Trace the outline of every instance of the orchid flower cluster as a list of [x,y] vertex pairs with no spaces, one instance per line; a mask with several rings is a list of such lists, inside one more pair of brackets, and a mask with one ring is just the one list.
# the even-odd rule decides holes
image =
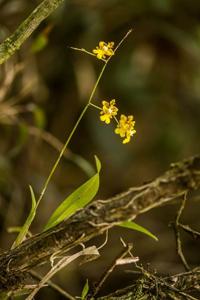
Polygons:
[[136,132],[136,131],[134,127],[135,123],[134,119],[132,115],[127,116],[123,114],[121,115],[119,121],[116,116],[118,112],[118,108],[115,105],[115,99],[114,99],[109,102],[104,100],[103,102],[102,100],[102,107],[100,113],[100,120],[108,124],[110,123],[111,119],[113,119],[116,121],[117,125],[116,130],[115,128],[115,133],[120,135],[121,138],[125,138],[123,140],[123,144],[129,143],[131,138]]
[[[110,124],[111,119],[113,119],[116,121],[117,125],[116,130],[115,128],[115,133],[120,135],[121,138],[123,138],[123,144],[129,143],[131,138],[136,132],[136,131],[134,127],[135,123],[134,119],[132,115],[126,116],[123,113],[118,121],[117,117],[118,109],[115,104],[116,104],[116,102],[114,98],[113,100],[109,101],[102,101],[102,107],[98,109],[100,109],[100,120],[106,123],[106,124]],[[97,58],[105,61],[105,60],[114,55],[114,49],[113,51],[114,43],[115,42],[111,42],[105,43],[104,41],[100,41],[98,46],[93,51],[93,55],[94,53],[97,57]]]
[[123,140],[123,144],[129,143],[132,136],[136,133],[134,117],[131,115],[127,115],[121,114],[119,118],[117,118],[118,108],[117,109],[115,98],[109,101],[103,100],[102,102],[102,106],[100,107],[93,103],[92,104],[92,99],[106,66],[111,58],[122,43],[127,37],[131,32],[133,30],[129,30],[127,33],[117,46],[114,48],[115,45],[114,42],[108,42],[100,41],[97,47],[91,51],[88,51],[82,48],[77,48],[71,47],[72,49],[80,51],[96,57],[98,59],[103,61],[104,65],[97,80],[88,102],[88,106],[92,106],[100,110],[100,120],[106,124],[110,124],[112,118],[117,124],[114,132],[119,135]]

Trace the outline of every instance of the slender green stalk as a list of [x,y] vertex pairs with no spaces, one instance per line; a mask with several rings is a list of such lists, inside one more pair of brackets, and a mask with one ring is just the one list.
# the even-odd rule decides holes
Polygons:
[[78,51],[83,52],[89,55],[97,57],[96,56],[96,55],[91,52],[90,52],[83,48],[70,47],[70,49],[72,49]]
[[109,61],[111,57],[105,62],[105,63],[101,70],[101,71],[98,77],[93,89],[89,98],[88,103],[90,105],[94,95],[98,86],[100,80],[102,76]]
[[102,108],[96,105],[91,102],[90,101],[90,106],[91,106],[99,110],[102,110]]
[[60,152],[58,157],[53,166],[45,182],[42,190],[40,194],[39,198],[37,202],[37,206],[36,206],[37,208],[42,199],[50,181],[64,153],[71,139],[79,124],[88,108],[89,105],[88,102],[82,111],[78,119],[69,136]]
[[78,119],[71,132],[62,149],[49,174],[49,175],[46,180],[43,187],[38,199],[36,208],[38,207],[41,201],[42,200],[47,188],[50,181],[55,172],[58,165],[71,139],[79,124],[86,112],[88,108],[91,104],[91,102],[98,86],[100,80],[104,72],[106,67],[109,60],[103,66],[99,75],[86,105],[82,111]]

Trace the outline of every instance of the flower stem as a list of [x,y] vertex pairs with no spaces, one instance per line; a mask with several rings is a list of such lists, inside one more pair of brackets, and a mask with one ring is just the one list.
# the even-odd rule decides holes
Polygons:
[[83,52],[92,56],[96,56],[96,55],[90,52],[83,48],[70,47],[70,49],[72,49],[78,51]]
[[99,75],[92,91],[88,101],[88,104],[91,104],[91,102],[98,86],[100,80],[104,72],[106,67],[109,60],[103,64],[105,65],[103,66]]
[[88,108],[89,105],[88,102],[82,111],[78,119],[69,136],[60,152],[58,157],[53,166],[45,182],[42,190],[38,199],[37,204],[37,208],[42,199],[50,181],[64,153],[68,145],[71,140],[71,139],[79,124]]
[[107,61],[102,68],[101,71],[93,88],[87,103],[81,113],[69,136],[66,141],[62,149],[49,174],[45,182],[41,192],[38,199],[37,203],[36,208],[38,207],[46,191],[50,181],[55,172],[58,165],[68,145],[80,122],[85,114],[87,110],[90,105],[94,105],[91,102],[98,86],[100,80],[104,72],[107,65],[108,61]]
[[99,110],[102,110],[101,107],[100,107],[96,105],[91,102],[90,101],[90,106],[91,106]]

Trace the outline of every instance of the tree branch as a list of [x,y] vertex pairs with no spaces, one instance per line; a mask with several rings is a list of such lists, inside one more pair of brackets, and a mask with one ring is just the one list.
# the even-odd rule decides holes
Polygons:
[[44,0],[41,4],[37,6],[33,12],[28,16],[26,20],[21,23],[14,33],[3,42],[0,45],[0,64],[2,64],[9,59],[9,57],[15,53],[21,46],[24,42],[32,33],[39,25],[42,21],[50,15],[64,0]]
[[96,201],[67,220],[47,231],[36,235],[28,239],[16,248],[3,253],[0,257],[0,291],[16,290],[24,286],[27,278],[27,274],[33,267],[42,263],[49,262],[50,256],[54,253],[60,251],[61,253],[89,240],[96,236],[101,234],[110,228],[128,219],[135,219],[138,215],[151,209],[172,201],[177,198],[184,195],[186,192],[200,188],[200,156],[196,156],[179,163],[171,165],[171,168],[164,174],[148,184],[135,188],[130,188],[129,190],[114,197],[103,201],[101,200]]

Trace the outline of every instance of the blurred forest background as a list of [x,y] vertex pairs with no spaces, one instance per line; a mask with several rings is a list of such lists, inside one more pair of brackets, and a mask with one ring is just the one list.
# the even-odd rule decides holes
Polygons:
[[[102,65],[100,61],[83,53],[70,50],[70,46],[93,50],[100,40],[118,42],[129,29],[133,27],[133,32],[110,62],[95,96],[96,103],[104,99],[116,99],[121,112],[135,115],[137,133],[129,144],[123,145],[119,137],[114,134],[112,126],[107,126],[100,121],[98,111],[90,109],[82,121],[54,177],[42,202],[37,216],[32,228],[33,233],[41,231],[48,218],[61,201],[92,174],[94,163],[94,154],[98,155],[102,163],[101,182],[98,198],[105,198],[153,179],[163,173],[171,163],[198,153],[200,149],[200,0],[194,0],[66,0],[48,19],[44,21],[24,44],[21,50],[0,67],[0,223],[1,227],[0,246],[3,250],[9,248],[16,235],[6,232],[9,227],[22,225],[30,208],[29,183],[38,194],[58,154],[58,149],[70,132],[87,100]],[[87,278],[92,281],[98,279],[108,265],[121,250],[120,235],[124,240],[133,242],[135,255],[139,255],[141,264],[150,263],[151,267],[162,273],[171,273],[184,270],[176,254],[173,232],[168,225],[174,218],[178,207],[177,203],[164,208],[160,208],[139,217],[136,221],[150,230],[160,239],[158,243],[141,234],[116,228],[111,230],[108,242],[99,260],[80,266],[73,264],[57,276],[56,280],[69,291],[78,296]],[[17,27],[41,1],[31,0],[0,0],[0,42],[17,28]],[[198,230],[200,225],[199,216],[200,204],[194,194],[187,205],[184,217],[186,222]],[[185,252],[192,266],[200,262],[199,244],[184,236]],[[132,275],[119,268],[111,277],[105,285],[105,291],[112,291],[112,283],[118,282],[119,287],[132,281]],[[101,237],[89,243],[101,244],[105,237]],[[50,290],[40,292],[40,296],[50,297]],[[51,297],[57,299],[57,295],[52,292]]]

